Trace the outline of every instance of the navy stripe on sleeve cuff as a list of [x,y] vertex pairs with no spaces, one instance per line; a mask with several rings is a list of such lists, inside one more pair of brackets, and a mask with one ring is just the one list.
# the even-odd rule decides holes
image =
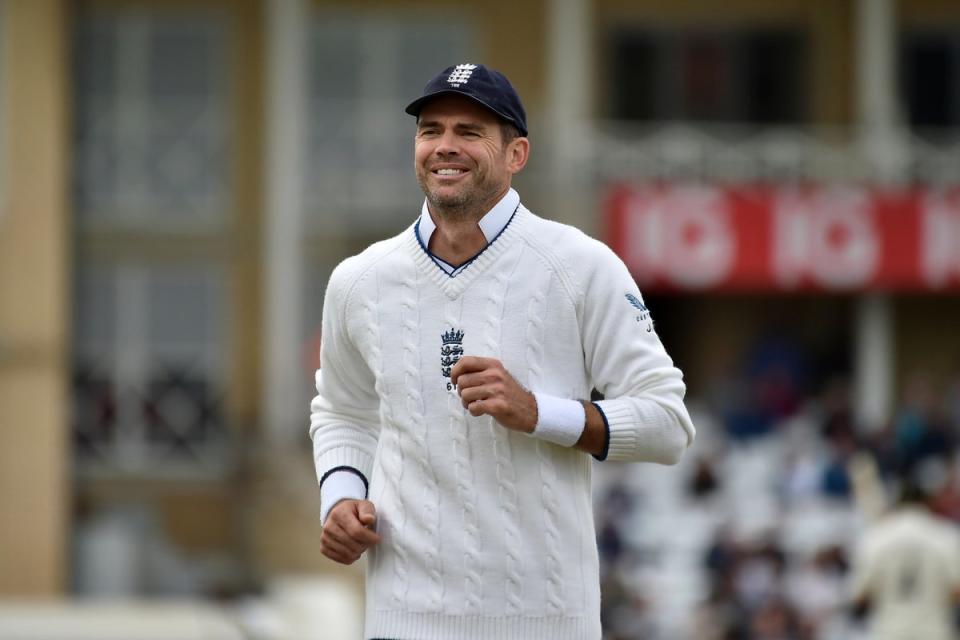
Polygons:
[[363,473],[354,467],[344,465],[342,466],[338,466],[331,469],[324,473],[319,482],[319,487],[322,488],[324,481],[332,474],[339,471],[345,471],[350,472],[358,476],[363,481],[365,492],[365,499],[369,493],[369,482]]
[[600,455],[593,455],[599,461],[604,461],[607,457],[609,452],[610,438],[610,428],[608,420],[602,408],[595,402],[590,402],[599,412],[603,420],[605,428],[605,439],[602,451]]

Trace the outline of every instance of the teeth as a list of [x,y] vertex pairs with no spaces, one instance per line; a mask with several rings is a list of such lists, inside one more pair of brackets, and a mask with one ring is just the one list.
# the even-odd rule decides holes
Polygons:
[[460,169],[438,169],[437,171],[438,175],[455,175],[459,174],[464,171]]

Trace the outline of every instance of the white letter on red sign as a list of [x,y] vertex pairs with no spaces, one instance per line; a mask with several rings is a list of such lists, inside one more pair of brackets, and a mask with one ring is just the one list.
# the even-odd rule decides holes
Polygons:
[[934,193],[924,198],[921,214],[922,233],[921,260],[922,274],[925,281],[931,288],[941,288],[947,285],[952,277],[960,279],[960,194]]
[[713,187],[672,187],[663,191],[647,190],[639,192],[631,201],[629,221],[631,227],[629,253],[632,258],[631,263],[684,288],[704,288],[717,285],[729,277],[735,257],[736,239],[729,222],[729,205],[723,192]]
[[779,282],[786,287],[796,287],[807,276],[816,284],[829,288],[842,289],[864,286],[875,276],[880,259],[880,243],[871,207],[871,201],[863,191],[845,188],[838,188],[805,194],[787,191],[776,198],[774,217],[774,273]]

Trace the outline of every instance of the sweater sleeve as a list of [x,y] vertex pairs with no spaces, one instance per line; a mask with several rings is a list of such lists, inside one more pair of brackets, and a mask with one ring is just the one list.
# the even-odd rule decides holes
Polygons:
[[[349,270],[342,265],[331,275],[324,301],[321,340],[321,367],[316,373],[317,394],[311,402],[310,436],[312,440],[316,472],[323,496],[323,482],[338,470],[346,470],[357,474],[367,484],[371,473],[379,435],[379,400],[375,390],[375,377],[350,337],[346,320],[349,316],[348,300]],[[350,498],[361,499],[366,496],[359,490],[357,496],[339,495],[338,499]],[[331,505],[321,504],[321,512],[326,513]]]
[[681,371],[674,366],[655,331],[652,319],[639,290],[622,261],[605,245],[596,242],[597,249],[587,261],[587,271],[581,295],[581,317],[585,363],[594,386],[606,397],[595,404],[602,414],[608,428],[607,448],[598,459],[675,464],[695,436],[695,429],[683,401],[686,389]]

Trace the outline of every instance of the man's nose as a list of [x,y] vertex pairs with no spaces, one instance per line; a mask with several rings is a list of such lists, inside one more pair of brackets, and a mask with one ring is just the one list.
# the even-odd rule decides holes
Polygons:
[[436,154],[445,156],[454,155],[459,153],[459,147],[457,137],[453,131],[445,131],[439,139],[435,151]]

